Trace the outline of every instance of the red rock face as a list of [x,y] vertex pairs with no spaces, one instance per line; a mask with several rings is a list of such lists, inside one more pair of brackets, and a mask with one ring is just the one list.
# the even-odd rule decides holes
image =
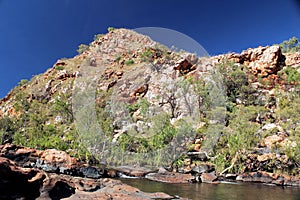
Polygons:
[[285,61],[285,56],[282,55],[281,50],[279,46],[274,46],[268,47],[261,47],[253,49],[250,48],[250,49],[243,51],[241,55],[243,63],[249,68],[252,73],[256,76],[266,77],[270,75],[275,74],[280,70]]
[[[277,72],[281,70],[286,65],[286,62],[293,63],[297,60],[297,56],[294,57],[290,55],[286,56],[282,54],[280,46],[265,46],[267,47],[250,48],[244,51],[240,54],[234,53],[216,56],[217,57],[213,57],[213,60],[216,60],[216,63],[220,63],[224,59],[238,64],[242,64],[246,66],[253,76],[248,78],[251,83],[261,81],[267,90],[273,88],[275,84],[280,83],[279,76],[278,78]],[[296,54],[291,54],[294,55]]]
[[250,48],[246,50],[245,50],[240,54],[233,53],[224,55],[217,56],[218,61],[219,61],[225,58],[233,62],[243,64],[248,67],[251,73],[257,77],[268,77],[268,76],[276,74],[281,68],[285,63],[285,56],[283,55],[279,46],[265,46],[267,47]]
[[41,159],[45,161],[45,163],[58,165],[66,167],[70,167],[78,165],[78,163],[75,158],[71,157],[70,155],[63,151],[61,151],[54,149],[48,149],[46,150],[41,152],[39,156]]
[[182,76],[183,75],[184,75],[190,72],[195,70],[196,68],[196,66],[191,64],[187,59],[182,59],[184,60],[180,61],[176,67],[174,67],[174,70],[178,70]]

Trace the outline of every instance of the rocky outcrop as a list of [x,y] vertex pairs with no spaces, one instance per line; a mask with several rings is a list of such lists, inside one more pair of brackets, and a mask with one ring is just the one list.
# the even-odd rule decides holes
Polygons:
[[[127,185],[118,180],[107,178],[110,174],[103,170],[95,167],[85,165],[76,161],[76,159],[61,151],[50,149],[44,151],[21,147],[15,145],[8,144],[0,146],[0,199],[53,199],[60,199],[64,198],[69,199],[128,199],[136,200],[143,199],[173,199],[174,197],[161,192],[153,193],[149,193],[143,192],[133,187]],[[126,167],[118,168],[119,173],[136,176],[142,176],[150,172],[145,169],[141,169]]]
[[295,67],[299,67],[300,63],[300,52],[295,52],[297,53],[290,54],[286,54],[286,62],[285,60],[286,66]]
[[1,199],[19,199],[23,198],[28,199],[63,199],[61,198],[73,199],[130,199],[134,200],[139,199],[172,199],[175,198],[162,192],[150,193],[143,192],[133,187],[127,185],[118,180],[115,180],[106,178],[102,179],[96,179],[77,177],[66,175],[61,175],[53,173],[48,173],[38,169],[17,167],[16,163],[6,158],[0,157],[0,187],[1,191],[0,196]]
[[279,46],[270,46],[265,47],[260,47],[252,49],[252,48],[246,50],[241,53],[242,63],[246,65],[254,75],[259,76],[266,77],[270,75],[275,74],[279,71],[284,64],[285,60],[285,56],[281,53],[281,50]]
[[70,175],[82,177],[95,178],[99,178],[103,176],[105,172],[104,169],[92,167],[93,166],[86,166],[79,162],[74,158],[69,155],[65,152],[53,149],[49,149],[44,151],[27,148],[25,148],[10,144],[0,145],[0,156],[7,158],[17,163],[18,166],[22,167],[31,168],[35,168],[40,169],[46,172],[52,173],[56,173]]
[[34,199],[40,196],[40,188],[42,185],[45,178],[45,174],[36,169],[28,169],[17,166],[14,162],[4,157],[0,157],[0,199],[20,199],[18,198]]
[[192,63],[187,60],[189,59],[184,59],[180,61],[179,61],[177,66],[174,67],[174,70],[178,70],[180,75],[184,75],[187,74],[192,71],[196,69],[196,66],[192,64]]
[[134,92],[129,95],[132,97],[134,97],[139,96],[144,97],[146,94],[148,90],[149,85],[147,84],[143,84],[143,85],[133,91]]
[[69,78],[74,78],[79,76],[79,73],[78,72],[70,73],[66,70],[60,70],[56,75],[55,79],[65,80]]
[[103,180],[101,179],[96,179],[77,177],[72,176],[68,175],[61,175],[53,173],[46,173],[44,172],[46,176],[47,177],[43,180],[43,184],[40,188],[40,195],[38,199],[58,199],[70,197],[72,195],[77,193],[78,192],[85,192],[90,193],[98,190],[103,187]]
[[236,63],[243,64],[248,67],[250,71],[254,76],[259,77],[267,77],[271,75],[276,75],[278,71],[282,68],[283,65],[285,65],[285,56],[283,55],[279,46],[265,46],[267,47],[250,48],[246,50],[245,50],[240,54],[235,53],[227,54],[219,56],[216,57],[219,62],[224,58]]
[[200,177],[201,181],[201,182],[208,183],[216,183],[218,179],[218,178],[215,173],[216,172],[212,172],[210,173],[202,173]]

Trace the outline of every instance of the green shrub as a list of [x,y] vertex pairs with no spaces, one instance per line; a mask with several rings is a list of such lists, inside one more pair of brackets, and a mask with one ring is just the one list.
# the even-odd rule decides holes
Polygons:
[[172,167],[175,168],[183,167],[185,164],[185,159],[189,158],[185,155],[183,155],[181,156],[175,160],[172,164]]
[[287,67],[282,70],[278,72],[278,75],[283,79],[289,84],[293,84],[291,83],[297,84],[300,80],[300,74],[297,70],[297,69],[291,67]]
[[261,138],[257,133],[260,127],[261,126],[253,121],[259,113],[264,113],[264,108],[252,106],[246,107],[241,105],[237,107],[235,111],[231,114],[229,123],[228,127],[221,129],[222,133],[220,138],[215,148],[217,158],[213,161],[216,166],[217,170],[220,172],[231,165],[234,159],[236,159],[235,163],[233,168],[231,168],[230,172],[235,173],[241,172],[243,164],[242,156],[248,152],[257,145]]
[[300,50],[300,43],[296,37],[293,37],[288,40],[283,41],[279,46],[281,47],[283,53],[291,53],[296,52]]
[[94,39],[93,37],[94,41],[98,41],[100,38],[104,36],[104,34],[98,34],[94,35]]
[[122,134],[118,140],[118,145],[124,150],[134,152],[148,152],[161,149],[168,145],[171,140],[172,140],[174,136],[176,136],[177,131],[175,127],[173,127],[170,123],[170,118],[166,113],[162,113],[156,115],[149,119],[149,121],[153,123],[152,124],[151,128],[146,134],[148,135],[145,137],[137,137],[142,133],[138,133],[135,129],[131,129],[127,131],[127,133]]
[[[160,149],[164,147],[170,143],[173,138],[176,134],[176,129],[169,124],[164,124],[163,129],[155,135],[150,138],[149,144],[151,148],[152,149],[157,150],[155,149]],[[161,125],[154,124],[154,126],[159,126]],[[161,123],[160,121],[159,123]]]
[[252,95],[255,91],[253,87],[251,85],[248,80],[248,76],[249,72],[247,71],[247,67],[235,63],[227,60],[224,60],[223,62],[217,65],[217,68],[219,72],[223,75],[224,84],[226,89],[227,96],[229,101],[236,103],[236,100],[239,99],[246,105],[253,104],[254,100],[255,100],[253,95]]
[[64,66],[59,65],[54,68],[57,70],[64,70]]
[[154,54],[151,50],[152,49],[148,48],[140,54],[141,58],[143,62],[151,62],[153,58]]
[[121,59],[121,57],[122,56],[118,55],[115,57],[115,60],[118,64]]
[[22,79],[18,84],[18,86],[22,86],[29,82],[27,79]]
[[57,114],[61,115],[64,119],[65,122],[70,123],[73,121],[73,115],[72,106],[70,100],[69,101],[70,96],[68,94],[60,93],[55,99],[53,106],[53,110],[55,114]]
[[278,101],[279,99],[279,104],[276,110],[276,114],[279,120],[280,120],[284,123],[288,121],[289,121],[289,123],[295,124],[299,123],[300,115],[300,106],[299,108],[300,102],[300,95],[295,92],[295,94],[289,93],[285,95],[279,95]]
[[125,62],[126,65],[130,65],[134,64],[134,60],[131,59],[126,61]]
[[18,113],[19,111],[23,113],[29,109],[30,108],[30,104],[27,99],[29,95],[27,93],[23,92],[18,92],[20,93],[17,93],[15,98],[16,100],[14,104],[14,108]]
[[117,28],[112,27],[108,27],[108,32],[110,32],[116,29]]
[[4,118],[0,118],[0,144],[1,144],[6,141],[3,141],[10,138],[11,138],[16,130],[17,130],[16,122],[16,119],[8,117],[2,117]]
[[89,49],[89,46],[85,44],[80,44],[78,47],[77,51],[80,55],[81,54]]
[[106,136],[111,138],[112,140],[113,130],[113,123],[112,116],[110,112],[109,102],[110,100],[111,95],[113,91],[111,90],[110,90],[107,92],[102,90],[98,90],[97,93],[97,99],[101,99],[101,101],[97,101],[97,105],[96,110],[98,122],[101,127],[103,131]]

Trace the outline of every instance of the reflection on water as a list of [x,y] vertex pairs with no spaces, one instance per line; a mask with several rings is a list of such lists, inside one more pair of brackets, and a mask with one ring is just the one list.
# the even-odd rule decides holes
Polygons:
[[173,184],[161,183],[152,181],[145,179],[120,179],[124,182],[145,192],[164,192],[171,195],[177,195],[182,197],[189,198],[195,200],[222,200],[226,199],[235,200],[300,200],[300,188],[296,187],[287,187],[283,188],[276,186],[257,184],[204,184],[206,183],[198,184]]

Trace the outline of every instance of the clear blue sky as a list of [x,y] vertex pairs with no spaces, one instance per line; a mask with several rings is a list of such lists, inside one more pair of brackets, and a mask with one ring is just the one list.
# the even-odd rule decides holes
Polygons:
[[261,45],[268,45],[280,42],[293,36],[300,38],[300,7],[297,0],[250,0],[246,1],[238,0],[186,0],[182,1],[170,0],[152,0],[148,1],[136,0],[7,0],[0,0],[0,98],[4,97],[21,79],[30,79],[33,75],[41,73],[54,64],[57,59],[64,57],[73,57],[76,53],[77,46],[82,43],[88,43],[92,41],[94,35],[98,33],[105,33],[108,27],[122,27],[132,29],[142,27],[162,27],[172,29],[184,33],[199,42],[207,51],[210,55],[214,55],[233,51],[240,52],[244,49]]

